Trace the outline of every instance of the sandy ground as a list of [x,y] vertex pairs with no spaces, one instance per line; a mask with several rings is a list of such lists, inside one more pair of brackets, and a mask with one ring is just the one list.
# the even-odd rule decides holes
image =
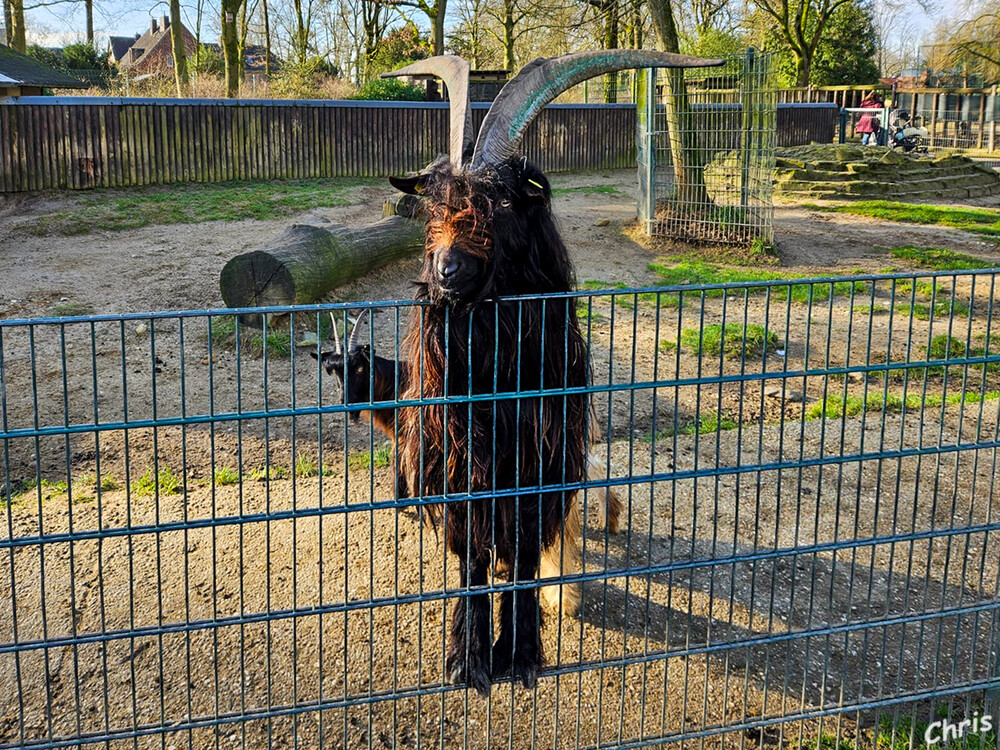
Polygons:
[[[260,359],[210,345],[205,317],[3,329],[5,439],[2,472],[17,487],[38,476],[70,487],[42,486],[4,508],[0,545],[0,695],[13,696],[0,710],[0,745],[110,733],[121,747],[592,747],[685,736],[714,747],[806,746],[825,732],[869,744],[876,715],[848,709],[861,703],[981,680],[989,669],[999,577],[995,489],[998,400],[827,420],[803,420],[803,411],[827,395],[983,393],[998,388],[996,375],[972,369],[912,379],[823,375],[824,368],[923,361],[930,337],[945,331],[970,343],[996,329],[990,280],[953,285],[971,314],[932,323],[860,308],[888,304],[888,289],[806,305],[761,297],[614,304],[597,297],[586,321],[595,383],[595,447],[629,501],[627,532],[607,535],[596,521],[591,493],[583,572],[585,601],[579,618],[550,613],[543,633],[549,667],[533,692],[499,684],[489,700],[441,688],[445,627],[457,583],[456,565],[410,507],[399,511],[379,505],[393,494],[391,472],[358,459],[384,441],[367,424],[349,425],[338,414],[282,416],[280,411],[336,405],[340,393],[299,349],[292,359]],[[51,197],[7,204],[0,228],[0,317],[46,316],[65,298],[110,313],[219,307],[218,274],[224,262],[289,221],[179,225],[71,238],[30,236],[21,225],[68,199]],[[885,249],[906,244],[947,247],[996,260],[998,248],[956,230],[898,225],[779,206],[776,222],[782,269],[797,273],[875,271],[892,264]],[[622,237],[621,230],[634,216],[631,173],[555,175],[555,188],[614,184],[623,195],[577,192],[557,196],[555,206],[580,279],[640,286],[655,283],[645,266],[658,254]],[[681,330],[721,321],[765,324],[779,335],[783,352],[739,362],[694,356],[677,344]],[[403,260],[337,292],[330,300],[406,299],[418,262]],[[382,188],[370,185],[351,206],[315,212],[353,225],[377,218]],[[719,414],[740,428],[676,436],[668,428]],[[144,495],[136,481],[168,468],[182,486]],[[960,698],[918,702],[921,719],[944,704],[955,717],[972,706]],[[36,426],[91,425],[78,433],[16,438]],[[392,342],[393,313],[377,314],[373,341]],[[236,485],[212,482],[219,468],[242,470]],[[92,427],[126,418],[140,424],[127,431]],[[293,471],[302,456],[327,472]],[[197,417],[190,427],[141,423]],[[258,470],[266,464],[286,470],[267,480]],[[755,378],[743,386],[726,379],[742,372]],[[651,380],[689,383],[653,389]]]

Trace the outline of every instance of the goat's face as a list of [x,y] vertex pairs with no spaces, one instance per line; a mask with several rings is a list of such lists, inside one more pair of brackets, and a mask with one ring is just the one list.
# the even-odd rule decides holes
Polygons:
[[508,257],[515,246],[506,235],[521,233],[532,226],[530,213],[537,210],[547,211],[551,193],[547,179],[538,169],[520,160],[515,160],[497,168],[490,167],[479,170],[456,169],[446,161],[436,162],[419,174],[405,178],[389,178],[393,185],[404,192],[425,197],[428,201],[425,258],[420,280],[432,301],[455,307],[468,307],[485,298],[511,293],[509,289],[497,288],[498,269],[505,264],[525,263],[526,258]]
[[[321,362],[328,375],[336,376],[340,382],[345,404],[370,403],[372,399],[371,368],[371,351],[368,345],[354,348],[346,353],[334,351],[323,352],[320,356]],[[361,415],[359,411],[352,411],[349,415],[351,421],[357,424]],[[311,356],[316,360],[317,356],[315,351],[310,351]]]

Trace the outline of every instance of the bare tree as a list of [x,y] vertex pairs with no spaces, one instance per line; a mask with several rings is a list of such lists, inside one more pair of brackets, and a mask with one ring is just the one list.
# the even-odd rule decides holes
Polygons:
[[431,32],[430,38],[433,55],[444,55],[445,27],[445,20],[447,8],[447,0],[436,0],[433,4],[425,0],[379,0],[388,6],[398,8],[413,8],[426,15],[430,23]]
[[23,0],[4,0],[5,40],[6,44],[15,50],[22,53],[26,52],[24,5]]
[[245,7],[246,0],[221,0],[220,18],[221,24],[221,40],[225,65],[225,71],[226,93],[227,97],[234,98],[239,95],[242,65],[239,36],[239,25],[241,12]]
[[189,80],[187,66],[187,58],[183,35],[183,27],[181,15],[180,0],[169,0],[171,40],[174,63],[175,82],[178,97],[183,98],[189,96]]

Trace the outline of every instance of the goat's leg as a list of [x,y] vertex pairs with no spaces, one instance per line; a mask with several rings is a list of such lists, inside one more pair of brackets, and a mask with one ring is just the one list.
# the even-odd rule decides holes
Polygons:
[[[506,591],[501,595],[500,634],[493,648],[493,677],[510,675],[528,689],[535,685],[537,673],[543,662],[543,651],[540,633],[541,617],[535,587]],[[537,533],[534,539],[531,534],[522,533],[516,566],[516,575],[509,576],[519,583],[532,582],[539,568],[539,547]]]
[[[463,684],[475,689],[483,696],[489,696],[491,686],[489,665],[491,635],[490,597],[485,593],[477,593],[459,598],[454,607],[446,667],[447,679],[452,684]],[[468,557],[464,552],[459,555],[462,589],[472,586],[486,586],[488,577],[488,564],[473,557]]]
[[[582,529],[582,513],[579,496],[574,496],[567,505],[558,530],[552,543],[541,552],[539,578],[551,578],[560,577],[568,572],[578,572],[580,568]],[[546,608],[550,613],[565,617],[573,617],[578,612],[581,600],[581,586],[579,582],[562,584],[550,584],[541,588],[540,597]]]

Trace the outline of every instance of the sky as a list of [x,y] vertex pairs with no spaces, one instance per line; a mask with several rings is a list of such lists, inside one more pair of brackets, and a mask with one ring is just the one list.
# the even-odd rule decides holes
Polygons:
[[[95,32],[99,46],[106,46],[108,35],[131,36],[147,29],[151,18],[169,14],[167,0],[95,0]],[[45,46],[58,46],[82,40],[84,36],[85,20],[83,2],[68,2],[32,9],[27,12],[26,23],[29,43],[36,43]],[[921,33],[929,30],[936,19],[922,8],[920,2],[914,2],[903,12]],[[195,25],[194,18],[190,18],[188,9],[182,7],[186,25],[193,30]],[[203,33],[213,34],[212,25],[209,20],[204,26]],[[34,0],[26,0],[26,5],[30,6]]]

